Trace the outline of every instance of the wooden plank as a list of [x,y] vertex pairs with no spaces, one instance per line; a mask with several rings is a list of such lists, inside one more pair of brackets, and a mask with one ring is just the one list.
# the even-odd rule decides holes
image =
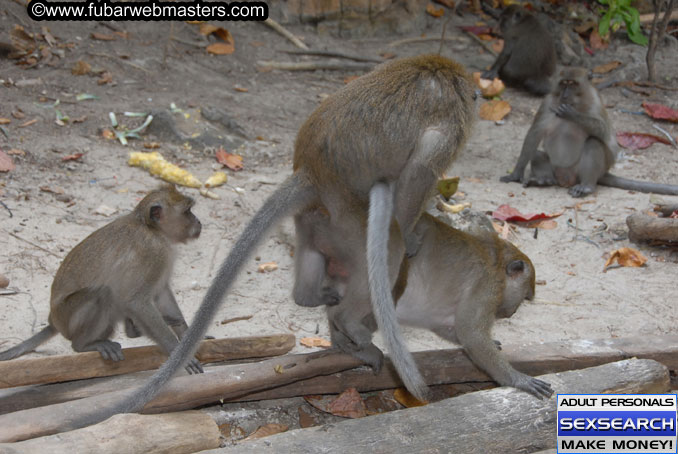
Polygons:
[[[262,390],[321,374],[329,374],[359,366],[361,362],[348,355],[335,352],[316,352],[304,355],[289,355],[271,359],[256,363],[222,366],[218,372],[210,371],[209,373],[173,378],[163,389],[158,396],[145,407],[144,413],[156,413],[187,409],[256,390]],[[137,388],[93,396],[74,401],[42,407],[24,410],[0,416],[0,442],[14,442],[57,433],[75,428],[75,422],[88,418],[103,408],[107,408],[129,395]]]
[[[635,338],[620,338],[597,340],[580,340],[518,345],[503,345],[503,350],[513,365],[520,370],[531,375],[535,375],[588,367],[633,357],[654,359],[664,364],[672,370],[678,370],[678,336],[647,336]],[[367,367],[302,380],[268,390],[236,396],[226,400],[233,401],[263,400],[314,394],[339,394],[349,387],[355,387],[361,391],[367,391],[392,388],[402,386],[389,361],[379,375],[375,375]],[[123,389],[142,384],[151,373],[145,372],[129,376],[64,383],[8,391],[0,392],[0,413],[4,413],[64,402]],[[414,353],[429,385],[489,381],[489,377],[473,366],[461,349],[453,349]]]
[[[529,394],[510,388],[503,387],[490,390],[476,392],[419,407],[403,410],[306,429],[299,429],[261,439],[209,451],[204,454],[292,453],[299,454],[324,454],[354,452],[386,453],[405,452],[480,454],[499,454],[538,451],[556,446],[556,419],[555,396],[548,400],[539,400]],[[669,389],[669,374],[667,368],[656,361],[632,359],[581,370],[545,375],[538,377],[552,384],[557,393],[663,393]]]
[[218,448],[220,444],[220,432],[218,426],[210,416],[198,411],[153,415],[124,414],[115,416],[99,424],[62,434],[43,437],[16,443],[0,443],[0,453],[47,454],[144,454],[148,453],[187,454],[208,449]]
[[[37,384],[59,382],[89,378],[116,375],[158,368],[167,359],[167,355],[156,345],[122,349],[126,360],[117,362],[104,360],[98,352],[89,352],[70,355],[35,358],[20,358],[13,360],[0,362],[0,388],[6,388]],[[295,337],[291,333],[267,336],[219,339],[207,340],[202,342],[197,355],[201,362],[206,363],[236,359],[270,357],[285,354],[295,346]]]

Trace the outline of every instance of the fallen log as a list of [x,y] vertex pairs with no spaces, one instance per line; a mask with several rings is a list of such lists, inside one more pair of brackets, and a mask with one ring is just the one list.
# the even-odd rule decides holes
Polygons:
[[678,243],[678,219],[670,218],[663,218],[653,217],[640,213],[627,216],[626,222],[629,229],[629,239],[635,243],[652,241],[656,241],[668,243]]
[[[423,406],[306,429],[299,429],[261,439],[209,451],[204,454],[231,454],[292,452],[298,454],[318,454],[356,452],[384,453],[403,452],[421,452],[423,447],[429,453],[498,454],[538,451],[556,446],[556,405],[555,396],[548,400],[539,400],[527,393],[511,388],[503,387],[490,390],[475,392]],[[669,390],[669,374],[667,368],[655,361],[632,359],[581,370],[544,375],[538,378],[551,383],[557,393],[663,393]]]
[[[143,413],[158,413],[192,408],[256,390],[262,390],[321,374],[329,374],[359,366],[361,362],[348,355],[335,352],[317,352],[304,355],[290,355],[271,359],[256,363],[240,364],[220,367],[218,373],[210,369],[203,374],[178,377],[171,380],[156,397],[144,409]],[[68,402],[10,413],[0,416],[0,442],[14,442],[57,433],[72,429],[75,421],[81,421],[99,409],[108,407],[131,394],[137,388],[132,388]]]
[[151,453],[178,454],[188,454],[204,450],[218,448],[220,444],[220,430],[210,415],[197,411],[184,412],[155,415],[121,414],[95,425],[63,434],[47,436],[16,443],[0,443],[0,453],[42,454],[46,453],[55,454],[142,454]]
[[[125,360],[117,362],[104,360],[98,352],[89,352],[70,355],[10,360],[0,362],[0,388],[18,387],[33,384],[51,383],[97,377],[117,375],[159,368],[168,357],[157,345],[122,349]],[[281,355],[290,351],[295,346],[295,336],[290,334],[281,334],[268,336],[218,339],[208,340],[202,342],[197,354],[198,359],[204,363],[208,363],[236,359],[269,357]]]
[[[502,345],[503,351],[514,366],[525,373],[533,375],[584,368],[634,357],[656,360],[663,363],[671,370],[678,370],[678,336],[652,336],[590,340],[577,340],[546,343],[515,345]],[[388,359],[380,375],[374,375],[369,368],[361,368],[304,379],[264,391],[248,392],[226,399],[230,402],[264,400],[315,394],[339,394],[351,386],[361,391],[368,391],[393,388],[403,386]],[[142,384],[150,373],[139,373],[134,376],[122,376],[113,378],[63,383],[18,390],[9,395],[0,396],[0,413],[4,413],[59,403],[119,390]],[[491,381],[489,377],[474,366],[460,348],[413,353],[417,362],[429,385]],[[227,366],[220,366],[208,370],[220,371]]]

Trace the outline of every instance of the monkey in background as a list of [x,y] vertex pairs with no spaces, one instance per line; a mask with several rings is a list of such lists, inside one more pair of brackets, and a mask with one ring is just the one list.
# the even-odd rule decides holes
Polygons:
[[[388,241],[389,226],[395,219],[399,227],[396,240],[407,244],[409,254],[415,254],[419,244],[414,228],[426,200],[434,190],[437,179],[453,160],[467,139],[474,119],[475,91],[471,77],[462,66],[444,57],[430,55],[392,60],[348,84],[321,104],[300,128],[295,144],[293,172],[268,199],[250,221],[219,269],[181,342],[158,372],[130,396],[105,408],[98,409],[72,423],[72,429],[97,422],[117,413],[138,411],[159,392],[162,387],[196,350],[223,298],[246,261],[271,227],[285,216],[299,214],[309,207],[321,204],[327,208],[332,224],[340,225],[345,214],[356,212],[364,214],[369,204],[379,223],[372,218],[358,235],[367,234],[368,272],[354,280],[355,284],[368,286],[376,318],[400,376],[414,395],[423,395],[426,385],[404,341],[395,319],[391,288],[404,253],[390,259],[383,240]],[[323,258],[300,238],[298,253],[309,254],[310,261]],[[351,253],[358,257],[366,257],[365,243]]]
[[[69,339],[75,352],[98,351],[105,360],[117,361],[124,360],[120,344],[109,340],[117,323],[124,320],[126,333],[131,337],[137,337],[142,332],[150,337],[169,355],[188,327],[169,285],[174,261],[173,245],[197,238],[201,231],[201,223],[191,211],[194,201],[178,192],[174,186],[167,186],[151,192],[142,199],[132,212],[117,219],[92,233],[69,252],[58,269],[51,287],[49,324],[38,333],[18,345],[0,353],[0,360],[9,360],[31,351],[58,333]],[[186,366],[188,373],[200,373],[204,370],[196,359],[191,359]]]
[[543,96],[551,91],[551,76],[556,72],[557,58],[554,41],[551,35],[535,15],[529,12],[518,5],[509,5],[501,14],[499,18],[499,25],[504,42],[504,47],[489,70],[482,73],[481,77],[487,79],[493,79],[497,76],[509,85],[522,86],[528,91],[536,95]]
[[[473,362],[502,386],[511,386],[527,392],[541,399],[550,397],[553,391],[548,383],[516,371],[499,351],[491,336],[491,329],[495,319],[511,317],[525,299],[533,300],[535,291],[535,269],[529,258],[509,242],[501,239],[493,232],[477,229],[471,234],[453,228],[424,212],[414,229],[421,239],[421,246],[416,256],[404,260],[393,291],[398,321],[403,324],[430,330],[445,339],[462,345]],[[347,283],[355,269],[357,260],[346,256],[343,250],[355,250],[348,242],[355,241],[334,231],[325,212],[320,207],[306,212],[298,219],[301,226],[307,228],[310,240],[325,257],[326,266],[321,269],[326,275],[309,276],[323,280],[324,291],[328,293],[330,286],[340,298],[338,305],[328,307],[329,323],[333,346],[370,364],[377,373],[381,367],[384,355],[371,341],[372,334],[377,328],[369,305],[365,303],[368,294],[346,293]],[[345,313],[359,314],[362,318],[353,325],[346,325],[343,317]],[[299,280],[297,284],[318,288],[318,283]]]
[[[597,184],[642,192],[649,192],[661,194],[678,195],[678,186],[632,180],[611,175],[608,171],[614,164],[617,146],[610,121],[598,92],[588,80],[588,71],[583,68],[564,68],[553,91],[544,99],[526,136],[517,162],[511,174],[501,177],[501,182],[520,182],[525,186],[548,186],[557,185],[569,188],[568,193],[574,197],[582,197],[594,192]],[[529,162],[531,167],[529,178],[524,171]],[[537,149],[542,142],[544,151]]]

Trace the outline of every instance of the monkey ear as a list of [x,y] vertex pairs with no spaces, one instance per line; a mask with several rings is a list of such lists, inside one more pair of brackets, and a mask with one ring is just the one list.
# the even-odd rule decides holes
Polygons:
[[154,204],[150,207],[149,212],[149,217],[150,221],[154,223],[159,221],[162,217],[163,212],[163,208],[161,204]]
[[510,277],[515,277],[520,274],[524,272],[525,268],[525,263],[521,260],[515,260],[508,264],[506,268],[507,275]]

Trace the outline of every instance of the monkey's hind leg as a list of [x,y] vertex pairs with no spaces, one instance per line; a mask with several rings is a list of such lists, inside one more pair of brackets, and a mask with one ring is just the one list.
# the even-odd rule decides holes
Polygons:
[[542,96],[546,95],[550,92],[552,88],[551,84],[550,79],[546,78],[528,78],[523,83],[524,87],[530,92],[536,95]]
[[371,342],[372,335],[372,331],[359,320],[345,320],[344,313],[334,314],[328,310],[330,331],[332,346],[362,361],[373,369],[374,373],[377,374],[381,371],[384,356],[381,350]]
[[605,158],[605,145],[596,138],[589,137],[584,144],[584,148],[579,162],[577,165],[577,175],[580,182],[567,191],[573,197],[583,197],[592,193],[595,191],[598,179],[606,173],[607,169]]
[[525,186],[552,186],[557,184],[551,163],[547,153],[540,151],[538,151],[530,162],[530,178]]
[[[93,293],[87,292],[80,292],[68,296],[62,303],[64,309],[71,307],[75,308],[68,324],[68,331],[65,335],[71,342],[73,350],[77,352],[98,351],[105,360],[120,361],[124,359],[120,343],[109,340],[118,321],[115,315],[115,309],[107,300],[108,298],[102,296],[96,299],[90,299]],[[108,292],[101,290],[102,294]]]
[[138,327],[134,324],[134,321],[130,318],[126,318],[124,322],[126,336],[129,338],[137,338],[141,336],[142,334]]

